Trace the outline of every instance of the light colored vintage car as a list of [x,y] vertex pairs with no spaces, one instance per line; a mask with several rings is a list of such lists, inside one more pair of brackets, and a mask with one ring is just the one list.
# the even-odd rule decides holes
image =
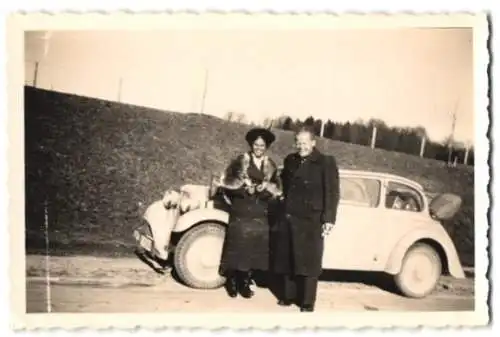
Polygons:
[[[458,211],[461,201],[459,197],[449,199],[436,197],[430,202],[421,185],[413,181],[400,176],[382,173],[341,169],[339,173],[341,197],[335,227],[325,239],[323,266],[324,270],[368,271],[385,273],[392,276],[399,292],[407,297],[422,298],[434,290],[441,275],[445,274],[458,278],[465,277],[455,246],[440,222],[439,215],[443,218],[450,218]],[[221,287],[225,280],[218,272],[228,215],[224,205],[220,206],[210,197],[209,186],[187,185],[177,195],[193,202],[174,202],[167,197],[151,206],[145,216],[146,224],[133,233],[141,248],[155,255],[154,232],[163,231],[162,240],[166,240],[164,247],[173,257],[175,272],[186,285],[194,288],[211,289]],[[166,208],[166,199],[171,206]],[[154,207],[157,212],[150,212]]]

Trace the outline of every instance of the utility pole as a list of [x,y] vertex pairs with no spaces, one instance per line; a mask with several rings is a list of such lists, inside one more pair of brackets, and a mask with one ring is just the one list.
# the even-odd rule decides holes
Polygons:
[[[43,55],[42,60],[46,60],[45,59],[48,53],[50,45],[50,39],[52,35],[52,31],[48,31],[44,33],[44,34],[41,38],[43,41]],[[39,61],[36,61],[35,64],[34,74],[33,85],[36,89],[37,85],[39,67]]]
[[118,96],[117,98],[118,102],[121,102],[122,94],[122,87],[123,81],[122,77],[119,78],[118,89]]
[[452,159],[453,145],[454,140],[454,136],[456,121],[456,112],[453,112],[452,119],[452,127],[450,136],[448,142],[448,164],[451,164]]
[[37,62],[39,61],[35,62],[34,74],[33,83],[33,87],[37,88],[37,82],[38,72],[39,62]]
[[456,124],[456,114],[458,103],[458,99],[455,104],[455,106],[452,113],[452,120],[451,131],[450,136],[448,140],[448,165],[450,165],[452,160],[452,154],[453,148],[454,136]]
[[204,84],[202,96],[201,101],[201,108],[200,113],[202,114],[204,113],[206,97],[207,92],[208,80],[208,70],[206,67],[205,69]]

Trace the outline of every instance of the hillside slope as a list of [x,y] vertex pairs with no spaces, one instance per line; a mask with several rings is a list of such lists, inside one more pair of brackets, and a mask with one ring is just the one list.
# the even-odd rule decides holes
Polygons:
[[[161,197],[167,188],[185,183],[209,183],[210,172],[220,172],[229,158],[246,149],[243,137],[249,126],[226,122],[218,118],[197,114],[180,114],[30,88],[25,88],[26,158],[26,246],[28,252],[36,252],[44,247],[43,204],[48,203],[51,250],[60,252],[100,250],[118,254],[129,252],[132,244],[131,230],[137,224],[145,205]],[[335,155],[341,168],[366,169],[398,174],[420,182],[430,192],[450,191],[464,197],[464,205],[459,215],[446,226],[458,247],[463,264],[473,265],[474,253],[474,181],[472,167],[449,169],[442,162],[323,139],[318,144],[322,151]],[[271,151],[271,155],[278,163],[292,150],[293,133],[276,130],[277,140]]]

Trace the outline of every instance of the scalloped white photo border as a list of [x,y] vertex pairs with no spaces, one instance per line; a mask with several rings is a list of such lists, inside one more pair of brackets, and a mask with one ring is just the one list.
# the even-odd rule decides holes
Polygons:
[[[489,320],[487,301],[490,288],[486,274],[489,265],[488,246],[488,212],[490,201],[487,188],[490,176],[488,164],[490,145],[487,135],[490,122],[488,112],[488,75],[487,68],[490,61],[487,42],[489,35],[487,17],[485,13],[437,14],[336,14],[285,14],[236,12],[230,13],[209,12],[200,14],[192,11],[152,14],[122,12],[44,14],[36,13],[11,15],[7,20],[8,145],[9,237],[10,250],[11,324],[15,329],[60,328],[70,329],[81,328],[134,328],[139,326],[146,328],[198,328],[209,329],[232,328],[245,329],[304,328],[427,327],[468,326],[485,325]],[[24,34],[25,30],[94,29],[184,29],[197,28],[228,29],[240,28],[255,29],[314,29],[404,27],[446,27],[450,26],[472,27],[474,32],[475,162],[475,310],[471,312],[349,312],[316,313],[256,314],[251,313],[237,314],[228,313],[220,314],[207,313],[199,314],[166,313],[144,314],[26,314],[24,230],[24,179],[23,175],[24,159],[23,152],[24,136],[23,132]]]

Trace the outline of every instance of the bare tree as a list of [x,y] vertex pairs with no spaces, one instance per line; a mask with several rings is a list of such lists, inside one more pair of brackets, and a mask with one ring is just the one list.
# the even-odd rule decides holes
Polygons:
[[230,122],[234,119],[235,113],[233,111],[229,111],[225,114],[224,118],[225,120]]
[[272,127],[274,123],[274,119],[270,118],[271,117],[266,117],[263,122],[262,125],[265,128],[272,128]]
[[246,118],[245,114],[241,113],[235,113],[235,115],[233,119],[233,121],[237,122],[238,123],[244,123],[246,122]]

